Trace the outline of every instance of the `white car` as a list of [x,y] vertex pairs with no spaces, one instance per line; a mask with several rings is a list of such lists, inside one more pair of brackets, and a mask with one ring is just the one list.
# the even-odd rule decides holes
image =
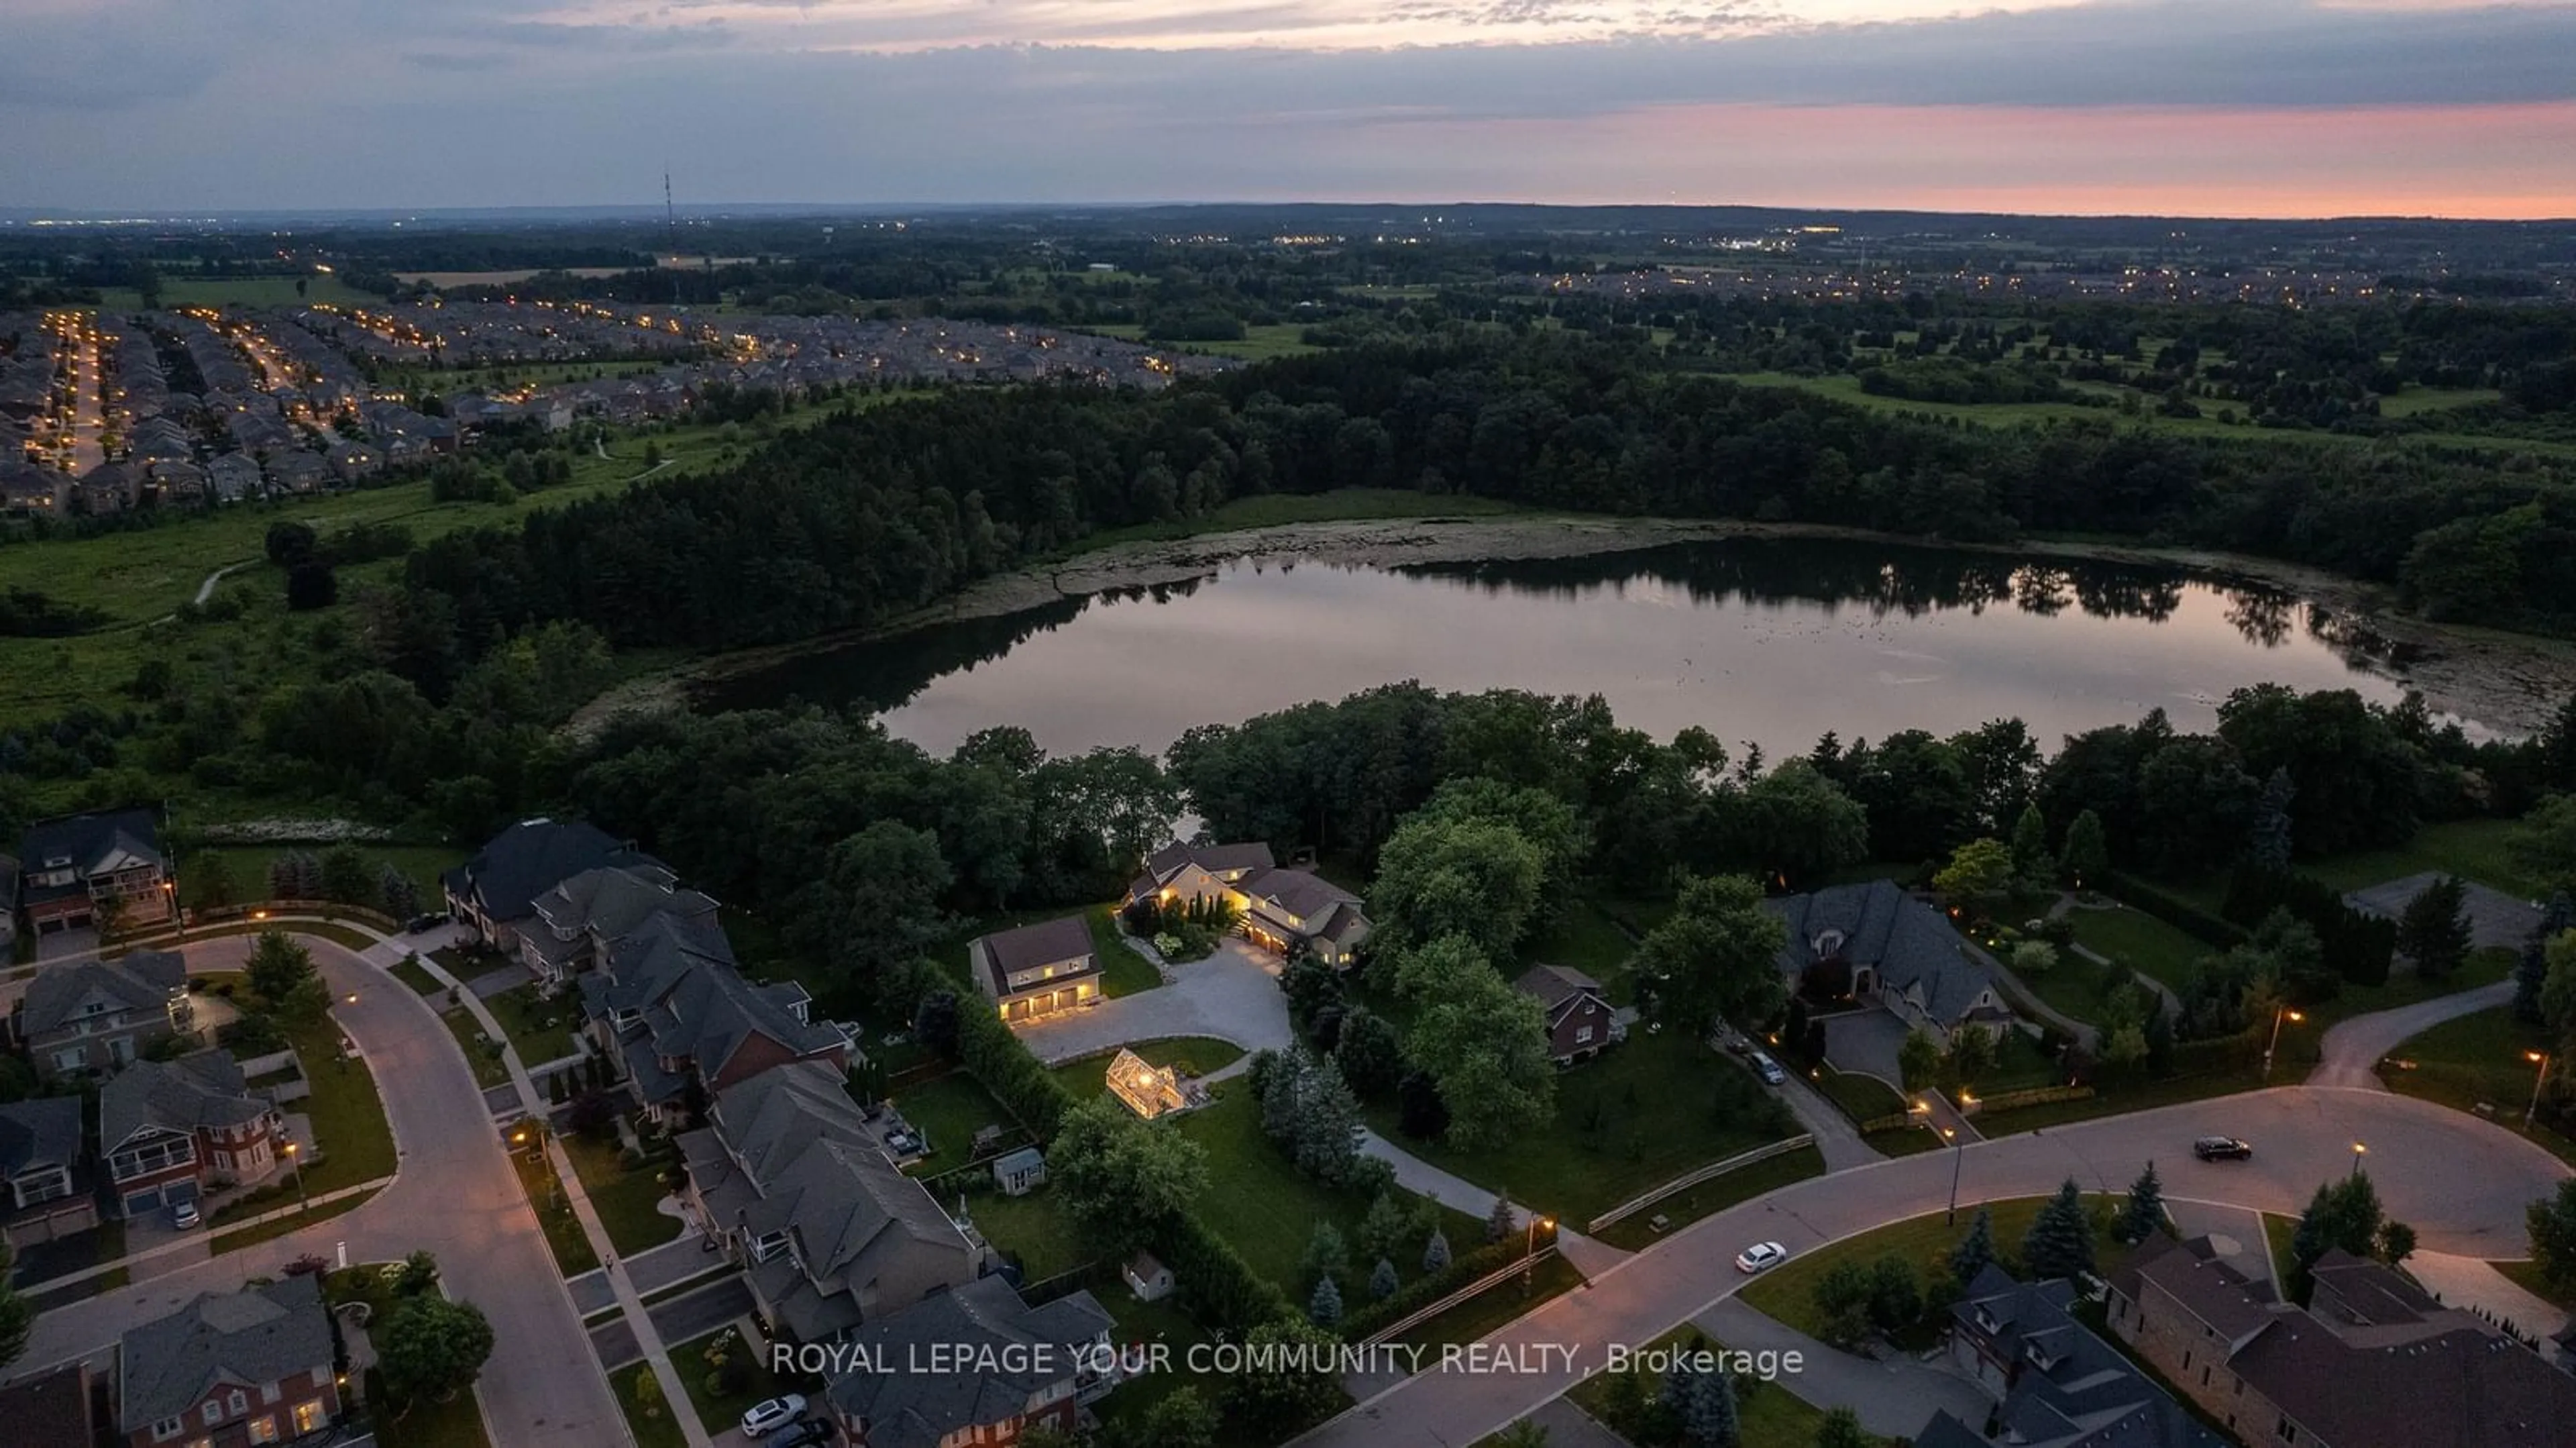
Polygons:
[[183,1200],[173,1204],[171,1212],[173,1228],[180,1230],[188,1230],[198,1227],[202,1220],[200,1210],[195,1202]]
[[1750,1275],[1762,1272],[1778,1264],[1788,1255],[1784,1246],[1776,1242],[1762,1242],[1750,1246],[1737,1256],[1734,1264],[1740,1272]]
[[789,1394],[760,1402],[744,1413],[741,1420],[741,1427],[746,1435],[756,1438],[763,1437],[793,1421],[807,1408],[807,1400],[803,1395]]

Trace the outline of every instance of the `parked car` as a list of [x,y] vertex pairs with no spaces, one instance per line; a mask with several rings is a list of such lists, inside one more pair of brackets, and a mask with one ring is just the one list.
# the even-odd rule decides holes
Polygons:
[[762,1438],[796,1420],[807,1408],[807,1399],[801,1394],[789,1394],[758,1402],[741,1416],[741,1428],[747,1436]]
[[1786,1074],[1783,1068],[1765,1053],[1757,1050],[1750,1054],[1749,1060],[1754,1070],[1767,1085],[1777,1086],[1784,1084]]
[[1734,1263],[1739,1271],[1749,1275],[1760,1273],[1776,1265],[1788,1255],[1784,1246],[1777,1242],[1762,1242],[1750,1246],[1737,1256]]
[[2193,1144],[2194,1155],[2202,1161],[2249,1159],[2253,1152],[2250,1144],[2240,1139],[2222,1136],[2198,1138]]
[[768,1441],[771,1448],[815,1448],[832,1442],[837,1434],[831,1422],[819,1419],[803,1419],[780,1431]]
[[408,933],[419,933],[437,928],[448,923],[448,917],[433,913],[425,913],[414,917],[405,925]]
[[192,1229],[201,1225],[202,1218],[198,1205],[192,1200],[183,1200],[173,1204],[171,1210],[172,1223],[175,1229],[182,1230]]

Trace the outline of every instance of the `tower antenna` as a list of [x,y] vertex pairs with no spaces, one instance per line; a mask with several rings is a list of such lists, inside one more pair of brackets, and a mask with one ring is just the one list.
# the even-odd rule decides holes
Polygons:
[[676,226],[676,213],[672,193],[671,176],[666,162],[664,177],[666,209],[666,240],[670,248],[674,278],[674,307],[681,305],[682,300],[679,267],[680,256],[677,245]]

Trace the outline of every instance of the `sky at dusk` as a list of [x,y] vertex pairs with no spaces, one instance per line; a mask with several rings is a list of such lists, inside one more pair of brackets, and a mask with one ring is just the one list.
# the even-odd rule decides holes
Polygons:
[[2512,218],[2576,216],[2576,4],[2485,6],[2418,0],[2010,0],[1979,7],[1932,0],[582,0],[0,0],[0,206],[123,211],[657,204],[666,163],[684,206],[1228,200],[1632,202],[2250,216],[2393,214]]

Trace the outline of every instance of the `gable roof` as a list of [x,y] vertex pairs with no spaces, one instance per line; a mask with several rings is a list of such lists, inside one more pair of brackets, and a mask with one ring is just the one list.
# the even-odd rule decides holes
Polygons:
[[669,873],[656,859],[584,821],[557,821],[541,817],[510,825],[448,879],[459,894],[478,897],[484,914],[495,920],[515,921],[533,914],[533,899],[582,872],[618,865],[648,866]]
[[251,1389],[317,1368],[329,1368],[335,1354],[317,1274],[304,1273],[235,1294],[203,1294],[173,1314],[127,1331],[120,1343],[120,1430],[129,1434],[185,1412],[210,1391],[229,1384]]
[[32,874],[59,867],[53,862],[64,861],[80,877],[67,886],[28,885],[25,898],[30,905],[85,891],[88,876],[136,863],[164,867],[166,863],[157,846],[157,828],[153,812],[145,807],[76,815],[40,822],[26,830],[20,846],[24,869]]
[[34,1165],[46,1164],[70,1167],[80,1159],[84,1136],[83,1105],[78,1096],[60,1096],[0,1104],[0,1180],[11,1179]]
[[[1020,1415],[1038,1390],[1073,1376],[1070,1348],[1097,1341],[1115,1322],[1087,1290],[1033,1308],[998,1274],[938,1294],[861,1328],[851,1339],[871,1348],[867,1359],[900,1363],[917,1360],[913,1349],[939,1345],[942,1351],[972,1353],[975,1369],[941,1373],[852,1371],[834,1380],[825,1393],[836,1412],[864,1423],[868,1448],[931,1448],[964,1429],[1004,1423]],[[1046,1354],[1010,1351],[1039,1344],[1057,1349]]]
[[2195,1245],[2157,1235],[2111,1274],[2112,1288],[2134,1301],[2139,1300],[2141,1285],[2151,1283],[2171,1297],[2205,1327],[2231,1346],[2242,1345],[2280,1316],[2266,1292],[2233,1267],[2195,1249]]
[[2399,1345],[2357,1348],[2305,1314],[2293,1313],[2232,1357],[2228,1366],[2314,1437],[2337,1448],[2565,1448],[2576,1439],[2576,1379],[2552,1367],[2513,1339],[2469,1326]]
[[254,1119],[271,1109],[269,1101],[250,1095],[239,1064],[226,1052],[208,1049],[166,1063],[140,1059],[125,1066],[100,1092],[101,1150],[111,1152],[148,1127],[173,1132],[192,1132],[201,1127],[231,1127]]
[[1574,968],[1541,963],[1532,966],[1513,981],[1514,988],[1538,999],[1546,1010],[1551,1021],[1555,1020],[1561,1008],[1577,1003],[1587,995],[1606,999],[1606,991],[1599,981]]
[[[2225,1441],[2196,1422],[2177,1402],[2124,1356],[2077,1321],[2069,1310],[2076,1292],[2063,1278],[2026,1285],[1989,1263],[1952,1310],[1955,1330],[1989,1345],[2018,1364],[2017,1375],[1998,1412],[2004,1424],[2003,1440],[2036,1448],[2223,1448]],[[1945,1437],[1929,1432],[1917,1442],[1938,1447]]]
[[676,1099],[686,1088],[686,1077],[660,1069],[660,1057],[689,1060],[705,1078],[719,1075],[744,1044],[756,1038],[770,1038],[800,1057],[848,1047],[840,1031],[798,1019],[792,1005],[809,997],[793,984],[758,985],[743,977],[711,903],[704,912],[658,911],[607,945],[600,969],[579,978],[586,1009],[595,1018],[631,1013],[641,1018],[619,1032],[624,1056],[638,1067],[635,1085],[649,1103]]
[[136,951],[113,961],[87,960],[68,965],[49,966],[39,971],[23,997],[18,1028],[23,1039],[49,1033],[72,1022],[81,1003],[98,996],[116,1008],[166,1013],[170,994],[186,986],[185,958],[175,952]]
[[84,1444],[92,1441],[90,1374],[86,1362],[75,1362],[0,1390],[0,1422],[7,1422],[21,1441],[34,1444]]
[[1236,870],[1261,870],[1271,868],[1275,863],[1273,852],[1266,842],[1256,841],[1209,845],[1174,843],[1154,852],[1146,861],[1147,873],[1158,882],[1166,881],[1187,865],[1196,864],[1210,873],[1219,875]]
[[2308,1311],[2320,1320],[2362,1328],[2418,1325],[2444,1310],[2441,1303],[2403,1275],[2381,1263],[2361,1258],[2333,1247],[2321,1256],[2311,1271],[2314,1286]]
[[970,958],[981,969],[997,994],[1010,994],[1009,977],[1015,972],[1079,957],[1094,957],[1093,964],[1097,968],[1095,948],[1086,919],[1080,915],[1071,915],[977,937],[970,945]]
[[1963,1019],[1981,993],[1993,988],[1991,972],[1964,945],[1939,913],[1888,880],[1881,879],[1764,901],[1764,908],[1782,920],[1786,933],[1780,957],[1782,970],[1794,976],[1821,959],[1838,958],[1855,967],[1875,970],[1881,993],[1903,994],[1920,987],[1926,1013],[1943,1022]]

